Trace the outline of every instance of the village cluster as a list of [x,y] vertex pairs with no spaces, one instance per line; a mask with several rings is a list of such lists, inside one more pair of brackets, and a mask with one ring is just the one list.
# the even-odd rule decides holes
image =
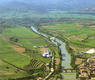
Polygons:
[[87,61],[83,63],[78,66],[79,74],[79,78],[83,78],[88,79],[95,80],[95,57],[88,59]]
[[[92,58],[89,58],[85,61],[84,59],[78,58],[76,60],[75,64],[79,66],[77,67],[78,69],[79,75],[78,76],[79,78],[83,78],[84,80],[84,78],[88,80],[95,80],[95,57],[90,57]],[[85,53],[91,54],[95,53],[95,49],[93,49],[95,48],[91,49]]]

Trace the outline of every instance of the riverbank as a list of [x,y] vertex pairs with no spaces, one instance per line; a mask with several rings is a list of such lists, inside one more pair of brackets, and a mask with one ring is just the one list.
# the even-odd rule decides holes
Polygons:
[[[61,60],[58,60],[58,59],[63,59],[60,57],[60,58],[58,58],[58,59],[56,58],[56,50],[52,49],[53,53],[55,54],[53,56],[54,56],[54,59],[53,59],[54,61],[52,62],[51,64],[53,64],[53,67],[52,67],[54,71],[52,71],[48,74],[48,76],[46,76],[46,78],[44,79],[49,78],[52,75],[52,76],[55,76],[56,75],[58,78],[60,78],[59,80],[61,80],[61,74],[60,74],[60,71],[61,71],[61,62],[59,62],[59,61],[61,61]],[[58,43],[53,40],[50,39],[51,37],[45,34],[38,32],[37,29],[32,26],[31,29],[36,33],[46,38],[54,44],[57,46],[58,46]],[[61,54],[61,51],[60,50],[57,52],[57,55],[60,55]],[[55,60],[57,62],[57,65],[55,64]],[[52,80],[52,78],[50,80]],[[60,74],[60,77],[59,74]],[[55,66],[57,66],[55,67]],[[59,54],[58,53],[59,53]],[[56,60],[57,59],[57,60]],[[58,61],[58,62],[57,61]],[[54,62],[54,63],[53,62]],[[53,74],[53,75],[52,75]],[[58,76],[59,76],[59,77]],[[57,78],[56,79],[57,79]]]
[[[78,80],[76,79],[76,70],[74,70],[75,68],[77,66],[75,65],[75,59],[76,59],[76,56],[74,55],[75,52],[73,51],[73,49],[70,47],[69,41],[67,39],[64,34],[64,36],[59,33],[58,33],[59,36],[55,36],[56,35],[56,33],[55,34],[52,34],[52,32],[47,30],[48,30],[41,27],[40,30],[41,32],[48,34],[48,35],[55,36],[57,39],[60,39],[62,41],[62,43],[65,43],[65,48],[68,54],[71,58],[70,60],[71,62],[70,62],[70,67],[69,68],[73,69],[74,71],[73,73],[62,73],[63,78],[66,78],[63,80],[68,79],[69,80],[69,78],[72,78],[70,80]],[[61,55],[60,56],[62,56],[62,57],[66,55],[63,54],[63,56]],[[64,69],[64,67],[61,66],[61,68],[63,68]],[[56,32],[56,31],[55,31]],[[53,32],[54,33],[54,32]],[[60,35],[59,35],[60,34]],[[68,59],[68,58],[67,58]],[[63,59],[64,60],[64,59]],[[68,63],[68,62],[67,62]],[[65,63],[64,63],[65,64]],[[63,75],[64,75],[64,76]],[[69,77],[68,77],[69,76]],[[71,76],[71,77],[70,77]]]
[[[60,40],[56,38],[53,39],[55,40],[51,41],[55,43],[53,44],[56,44],[58,46],[59,44],[59,48],[61,51],[62,61],[61,65],[62,69],[62,72],[64,72],[64,69],[71,68],[71,59],[70,55],[66,49],[66,44],[64,43]],[[48,39],[48,35],[44,35],[47,37]],[[63,79],[64,77],[64,75],[62,75]],[[50,36],[49,36],[50,38],[52,37]],[[37,30],[36,29],[36,31],[37,31]],[[64,64],[65,64],[65,65],[64,66]],[[69,75],[68,74],[68,76],[69,76]],[[66,79],[64,79],[64,80],[65,80]],[[72,80],[73,80],[73,79],[72,78]]]

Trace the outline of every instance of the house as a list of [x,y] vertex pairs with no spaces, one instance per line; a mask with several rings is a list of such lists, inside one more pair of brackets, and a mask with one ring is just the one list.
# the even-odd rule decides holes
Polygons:
[[86,68],[85,66],[81,64],[79,67],[79,71],[80,75],[79,73],[79,78],[89,78],[90,72],[90,71],[87,66]]
[[88,73],[89,75],[89,72],[87,68],[83,67],[81,68],[80,69],[80,73],[79,77],[82,78],[88,78],[89,77]]
[[95,80],[95,57],[91,57],[93,58],[89,58],[86,62],[87,62],[85,66],[84,63],[83,63],[78,66],[79,70],[79,78],[83,78],[88,79],[89,78],[91,80]]
[[87,73],[88,72],[81,72],[83,73],[78,76],[81,78],[88,78],[89,77]]
[[42,56],[45,57],[49,58],[50,57],[50,53],[48,48],[42,48],[39,50],[43,52]]

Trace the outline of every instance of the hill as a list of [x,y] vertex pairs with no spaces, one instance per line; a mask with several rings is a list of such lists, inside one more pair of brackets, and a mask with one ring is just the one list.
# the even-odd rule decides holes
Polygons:
[[31,0],[27,1],[23,0],[11,0],[5,1],[7,0],[1,0],[0,3],[1,6],[0,7],[1,8],[2,5],[3,7],[3,11],[6,7],[7,8],[11,10],[15,10],[24,11],[34,10],[42,12],[45,12],[52,9],[63,10],[82,10],[86,8],[91,8],[95,7],[95,0],[51,0],[53,1],[49,0]]

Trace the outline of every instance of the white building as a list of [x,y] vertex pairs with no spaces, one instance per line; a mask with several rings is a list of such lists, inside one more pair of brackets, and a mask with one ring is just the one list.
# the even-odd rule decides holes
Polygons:
[[44,57],[48,57],[49,58],[50,57],[50,53],[48,49],[49,48],[42,48],[39,50],[43,52],[42,56]]

